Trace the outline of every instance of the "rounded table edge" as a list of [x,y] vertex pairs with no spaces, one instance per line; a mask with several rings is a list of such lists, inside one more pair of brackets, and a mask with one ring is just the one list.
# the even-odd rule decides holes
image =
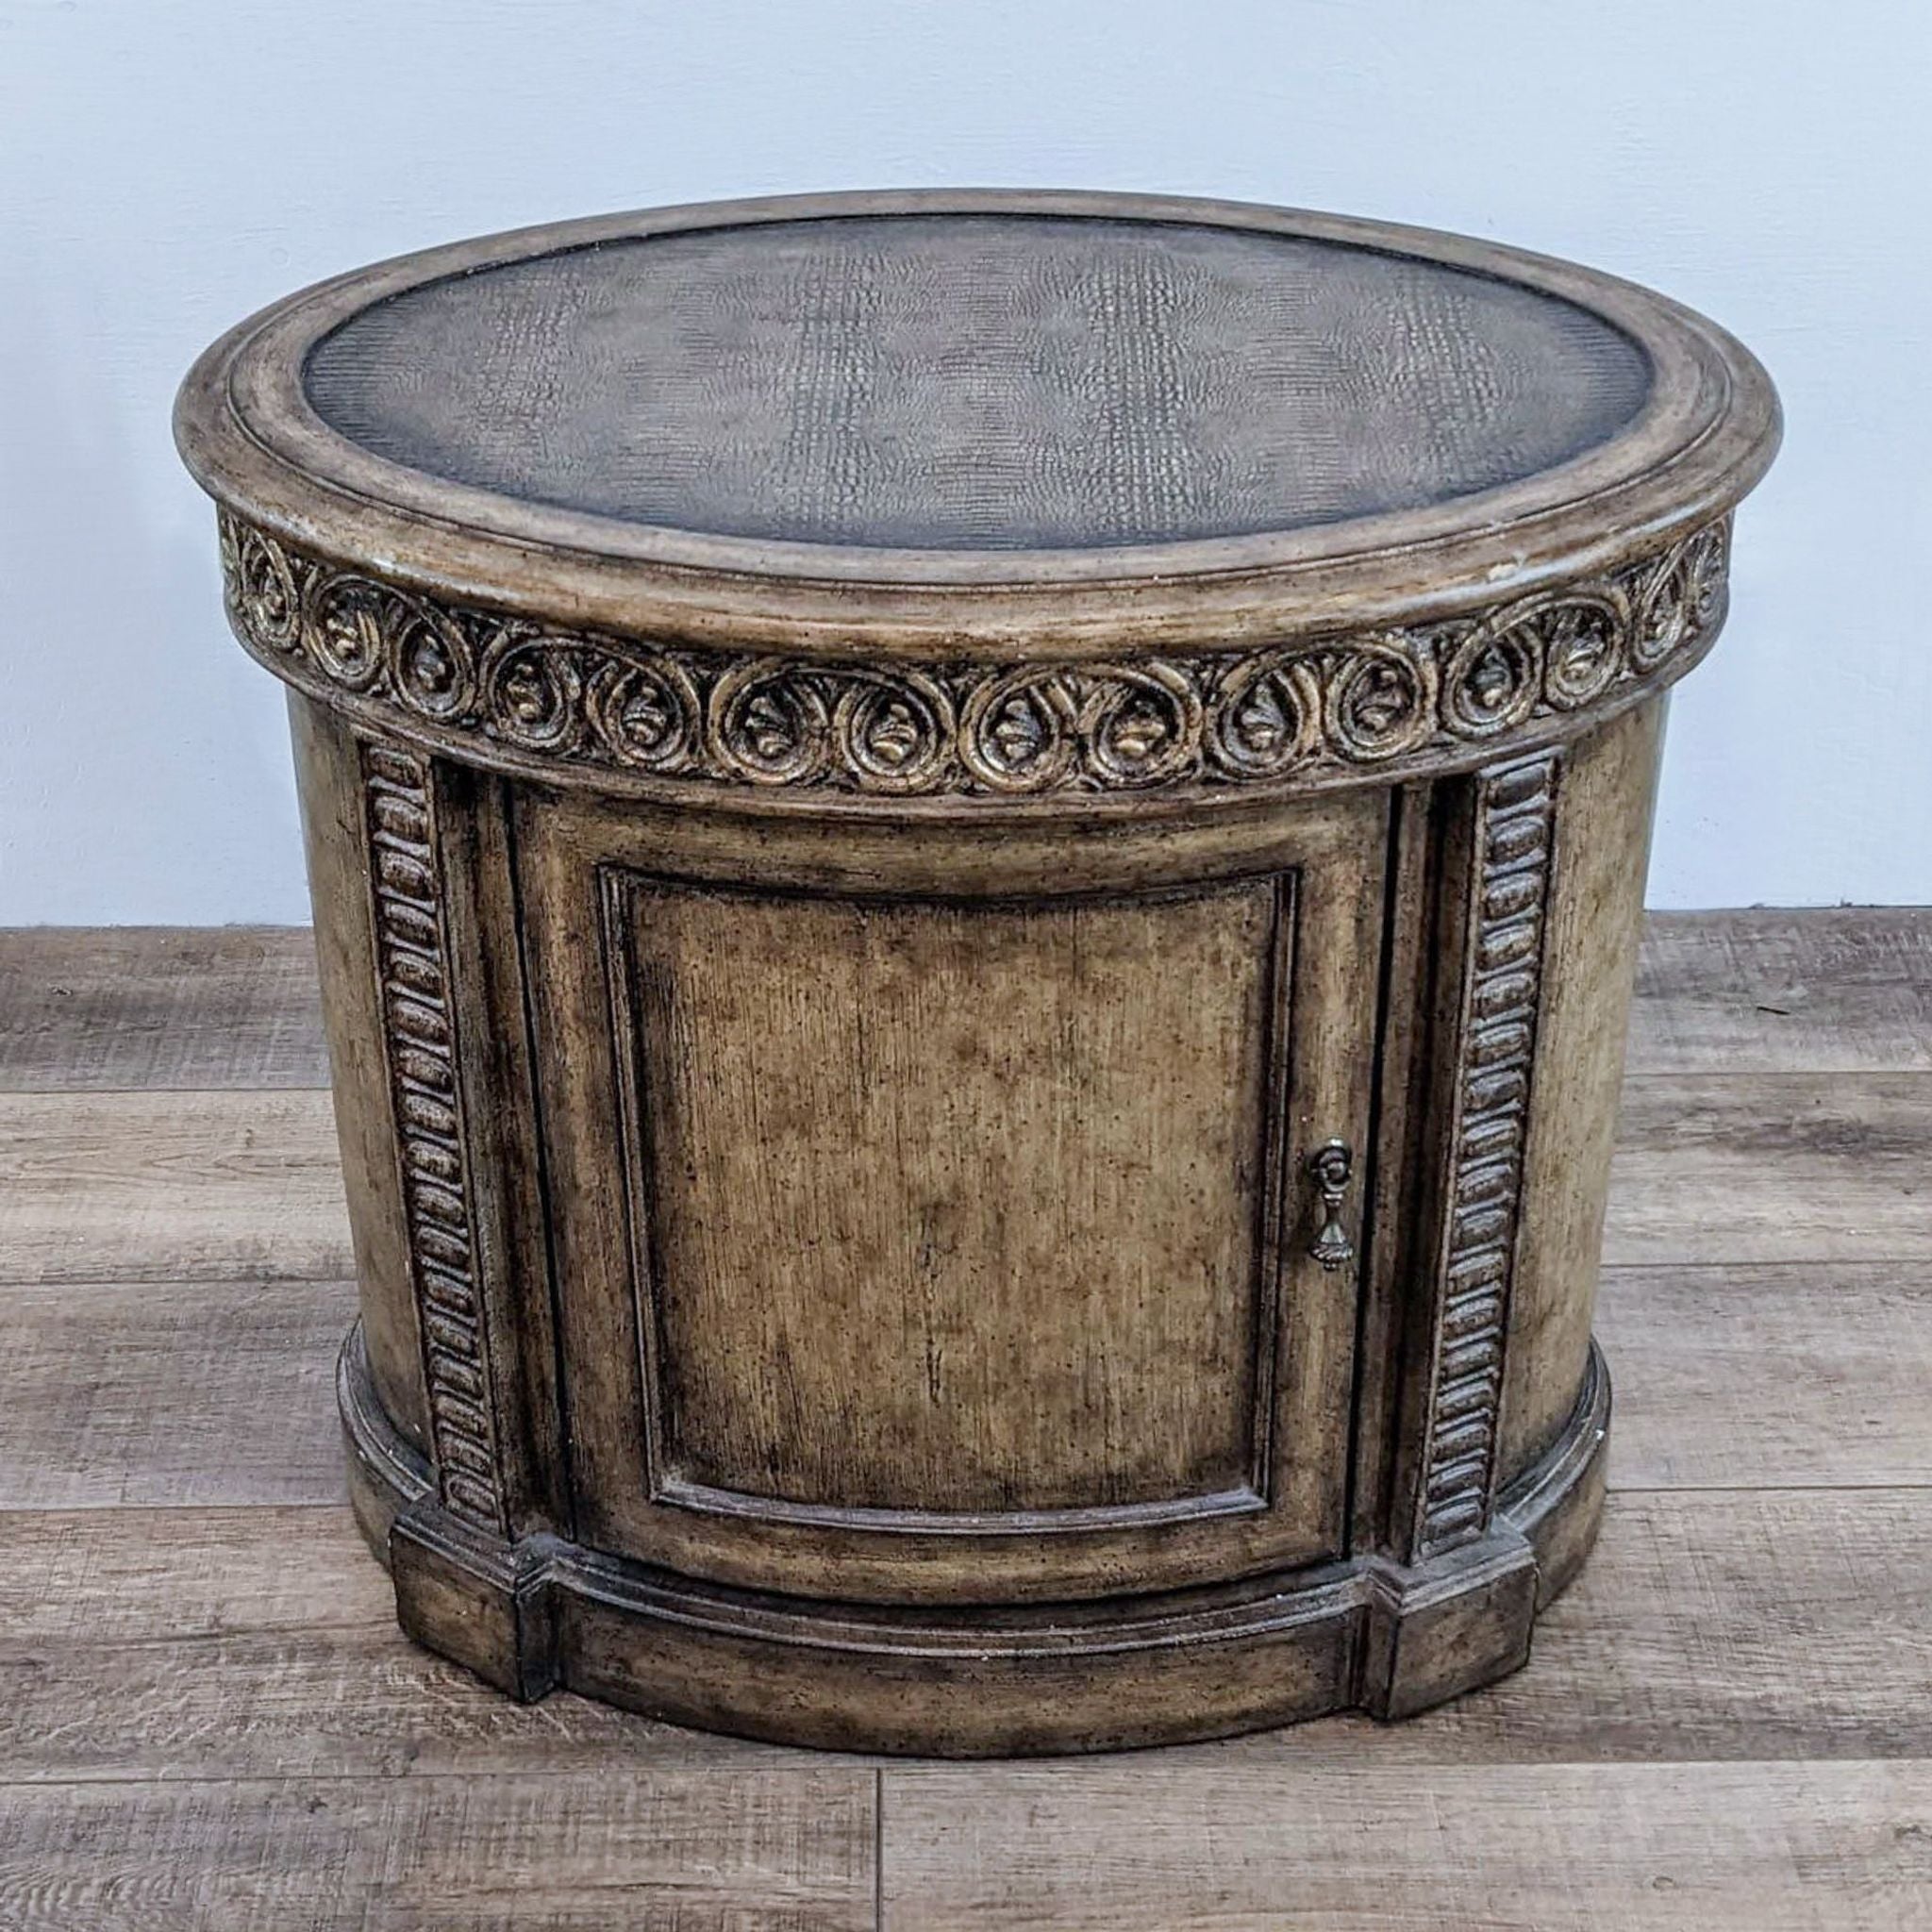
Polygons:
[[[175,408],[176,440],[189,469],[224,507],[291,545],[374,565],[420,593],[698,645],[726,641],[839,657],[936,659],[971,648],[1003,660],[1086,658],[1445,617],[1587,575],[1603,574],[1728,511],[1763,475],[1782,434],[1777,396],[1762,365],[1727,331],[1664,295],[1578,264],[1452,233],[1303,210],[1178,197],[1024,191],[928,190],[717,203],[591,218],[452,243],[339,275],[268,306],[210,346],[184,382]],[[1516,281],[1591,309],[1638,341],[1658,373],[1657,391],[1631,426],[1578,458],[1512,485],[1414,509],[1265,536],[1069,553],[891,551],[710,537],[558,511],[441,481],[370,456],[323,425],[297,392],[306,346],[362,300],[482,264],[623,235],[857,213],[987,210],[1178,221],[1333,239]]]

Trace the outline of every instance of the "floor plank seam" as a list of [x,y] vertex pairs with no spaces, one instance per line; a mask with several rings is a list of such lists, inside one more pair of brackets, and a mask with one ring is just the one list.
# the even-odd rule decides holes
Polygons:
[[[1478,1780],[1491,1774],[1605,1772],[1669,1777],[1687,1773],[1731,1774],[1801,1766],[1844,1772],[1932,1769],[1932,1754],[1836,1757],[1813,1756],[1661,1757],[1504,1756],[1475,1759],[1465,1756],[1419,1760],[1411,1757],[1275,1759],[1254,1749],[1255,1740],[1296,1740],[1297,1726],[1253,1734],[1224,1745],[1225,1761],[1212,1762],[1206,1745],[1150,1747],[1136,1751],[1000,1760],[908,1759],[879,1768],[865,1758],[778,1745],[745,1745],[744,1760],[670,1758],[641,1768],[646,1775],[716,1779],[871,1774],[877,1787],[889,1780],[955,1781],[964,1774],[1029,1778],[1140,1769],[1194,1774],[1212,1770],[1223,1775],[1299,1774],[1340,1778],[1417,1779],[1434,1773]],[[411,1766],[222,1775],[161,1773],[17,1778],[0,1773],[0,1792],[42,1792],[142,1787],[174,1790],[260,1788],[584,1783],[608,1779],[609,1765],[588,1762],[578,1767],[419,1770]],[[689,1736],[707,1748],[719,1742],[714,1735],[691,1731]]]
[[[353,1512],[345,1497],[340,1500],[289,1499],[203,1506],[178,1502],[86,1501],[45,1504],[0,1504],[0,1525],[10,1518],[94,1517],[121,1512],[146,1516],[176,1514],[202,1521],[216,1513],[239,1517],[300,1510],[347,1517]],[[1782,1495],[1918,1495],[1932,1490],[1932,1471],[1923,1480],[1706,1484],[1623,1483],[1611,1477],[1607,1491],[1610,1496],[1629,1498],[1745,1495],[1768,1497]]]
[[1932,1474],[1924,1481],[1815,1483],[1780,1482],[1766,1484],[1651,1484],[1624,1486],[1611,1479],[1606,1492],[1615,1497],[1680,1496],[1774,1495],[1919,1494],[1932,1489]]
[[300,1641],[314,1636],[377,1633],[396,1636],[399,1647],[407,1650],[407,1641],[396,1627],[391,1610],[355,1621],[340,1620],[285,1624],[237,1624],[222,1628],[100,1638],[82,1633],[65,1633],[25,1639],[0,1635],[0,1663],[74,1655],[76,1650],[117,1653],[196,1647],[232,1641]]
[[886,1772],[882,1766],[874,1770],[874,1830],[873,1852],[874,1876],[874,1932],[885,1932],[885,1790]]

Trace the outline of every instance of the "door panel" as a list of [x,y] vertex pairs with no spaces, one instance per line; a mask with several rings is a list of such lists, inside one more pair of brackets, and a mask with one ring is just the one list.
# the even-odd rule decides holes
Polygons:
[[[656,1318],[646,1403],[658,1421],[656,1490],[707,1488],[819,1507],[986,1512],[1144,1505],[1252,1488],[1263,1067],[1277,939],[1291,936],[1291,894],[1263,880],[1176,901],[983,908],[729,894],[619,874],[607,880],[607,928],[636,1124],[624,1136],[650,1246],[638,1274]],[[1049,1296],[1062,1319],[1049,1335],[1037,1319]]]
[[1309,1263],[1301,1159],[1332,1132],[1362,1144],[1373,1024],[1380,814],[1327,808],[1263,872],[1200,884],[993,898],[917,891],[745,887],[679,873],[679,854],[594,807],[556,800],[527,807],[520,838],[553,1201],[579,1534],[595,1545],[726,1582],[879,1599],[1100,1594],[1130,1573],[1140,1588],[1306,1561],[1340,1551],[1356,1279]]

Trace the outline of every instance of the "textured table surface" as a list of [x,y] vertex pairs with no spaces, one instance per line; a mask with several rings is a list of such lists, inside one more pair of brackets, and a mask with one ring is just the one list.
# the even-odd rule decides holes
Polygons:
[[1524,479],[1604,442],[1632,421],[1651,389],[1644,353],[1611,324],[1564,299],[1458,268],[1324,240],[1175,223],[1017,215],[933,214],[785,221],[568,247],[397,292],[352,317],[308,355],[306,393],[323,421],[372,453],[426,474],[534,502],[641,523],[749,538],[916,548],[1049,548],[1136,544],[1251,534],[1420,507]]
[[1722,329],[1657,294],[1592,270],[1480,240],[1306,210],[1156,196],[951,189],[867,192],[639,210],[474,239],[359,269],[290,296],[233,329],[196,364],[178,399],[175,430],[190,470],[240,524],[418,591],[653,640],[932,661],[969,652],[1064,660],[1458,617],[1648,559],[1722,517],[1761,475],[1777,443],[1777,403],[1762,368]]

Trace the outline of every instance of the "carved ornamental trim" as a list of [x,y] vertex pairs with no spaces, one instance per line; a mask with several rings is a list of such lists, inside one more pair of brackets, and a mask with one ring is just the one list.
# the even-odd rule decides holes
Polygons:
[[1515,1265],[1553,856],[1558,755],[1552,753],[1480,774],[1475,808],[1473,902],[1461,1005],[1459,1059],[1455,1074],[1449,1192],[1440,1252],[1441,1295],[1424,1442],[1416,1556],[1424,1559],[1482,1532],[1493,1492],[1507,1314]]
[[1723,521],[1618,574],[1509,602],[1475,618],[1232,651],[1099,664],[874,666],[681,648],[567,628],[434,600],[367,573],[308,557],[224,510],[220,523],[226,604],[237,636],[262,661],[299,686],[438,740],[469,737],[520,757],[695,784],[824,790],[876,796],[1014,796],[1251,786],[1401,770],[1472,753],[1664,684],[1695,662],[1724,620],[1728,531]]
[[508,1529],[499,1479],[487,1346],[448,974],[436,816],[427,758],[399,749],[364,742],[360,753],[385,1051],[396,1134],[410,1267],[424,1358],[433,1457],[443,1507],[471,1524],[500,1536]]

